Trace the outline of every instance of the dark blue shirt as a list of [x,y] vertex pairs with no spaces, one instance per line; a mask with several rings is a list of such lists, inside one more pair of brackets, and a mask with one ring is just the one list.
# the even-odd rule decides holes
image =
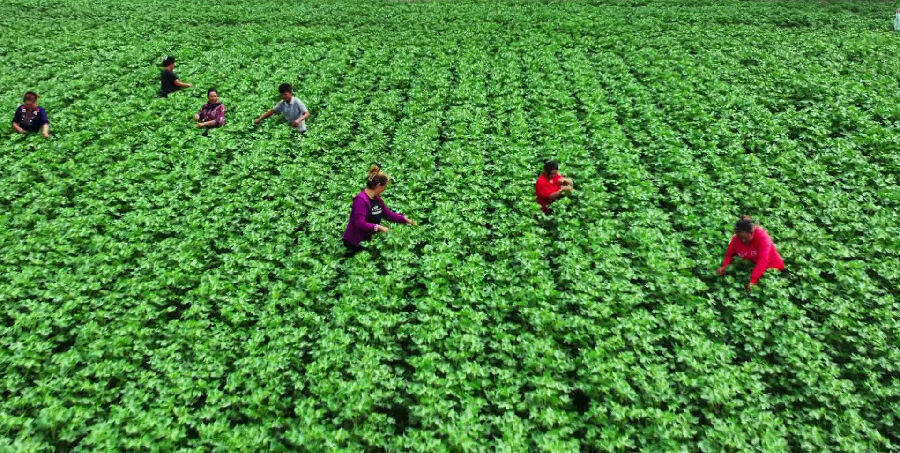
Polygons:
[[47,115],[44,109],[39,106],[30,111],[24,104],[17,108],[13,120],[13,122],[19,125],[23,129],[30,132],[39,132],[42,126],[49,123]]

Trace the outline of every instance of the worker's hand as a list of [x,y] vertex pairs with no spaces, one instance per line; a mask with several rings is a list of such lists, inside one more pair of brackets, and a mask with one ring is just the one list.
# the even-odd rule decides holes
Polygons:
[[384,233],[390,232],[390,228],[389,230],[388,228],[378,224],[376,224],[375,227],[375,232]]
[[561,186],[561,190],[565,191],[570,192],[573,190],[574,190],[572,186],[571,185]]
[[50,137],[49,133],[47,132],[43,132],[42,134],[45,139],[49,139]]
[[253,120],[254,125],[259,125],[261,123],[262,119],[259,117],[258,117]]
[[407,219],[407,221],[406,223],[413,226],[417,226],[418,224],[417,222],[411,219]]
[[196,126],[198,129],[203,127],[202,123],[198,123],[200,122],[196,123]]
[[751,282],[747,282],[749,283],[746,285],[746,289],[749,293],[751,291],[754,286],[756,286],[756,283]]
[[199,114],[194,114],[193,117],[195,121],[199,121],[200,117]]
[[299,118],[291,123],[293,127],[299,127],[301,122]]
[[723,266],[717,269],[717,273],[719,276],[723,276],[726,272],[727,267]]

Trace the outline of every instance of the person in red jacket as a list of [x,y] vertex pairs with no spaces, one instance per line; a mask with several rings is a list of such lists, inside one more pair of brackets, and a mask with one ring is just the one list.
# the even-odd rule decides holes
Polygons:
[[571,179],[566,178],[558,172],[559,165],[557,161],[553,160],[547,160],[544,165],[544,170],[539,176],[536,182],[535,187],[537,201],[544,213],[550,213],[549,205],[561,197],[565,192],[569,192],[573,190],[573,183]]
[[749,216],[741,216],[735,227],[735,233],[728,246],[725,257],[721,266],[717,271],[719,275],[724,275],[735,255],[755,263],[747,288],[748,292],[756,285],[767,269],[775,269],[780,270],[784,269],[784,263],[767,231],[756,225]]

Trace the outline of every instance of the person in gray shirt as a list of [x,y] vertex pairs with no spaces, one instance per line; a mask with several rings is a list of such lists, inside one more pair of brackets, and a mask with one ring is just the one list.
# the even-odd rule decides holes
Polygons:
[[304,103],[297,98],[293,96],[291,84],[284,83],[279,86],[279,90],[282,100],[276,104],[274,108],[269,110],[254,120],[256,126],[266,119],[277,113],[281,113],[290,126],[302,133],[306,133],[306,126],[305,121],[309,116],[309,112]]

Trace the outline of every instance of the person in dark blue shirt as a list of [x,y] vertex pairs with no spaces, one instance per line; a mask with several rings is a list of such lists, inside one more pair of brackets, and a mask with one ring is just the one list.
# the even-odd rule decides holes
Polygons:
[[50,123],[45,110],[37,105],[38,94],[28,91],[23,98],[23,104],[17,108],[12,121],[12,128],[17,132],[23,134],[29,132],[36,133],[40,131],[45,138],[49,138],[49,127]]

